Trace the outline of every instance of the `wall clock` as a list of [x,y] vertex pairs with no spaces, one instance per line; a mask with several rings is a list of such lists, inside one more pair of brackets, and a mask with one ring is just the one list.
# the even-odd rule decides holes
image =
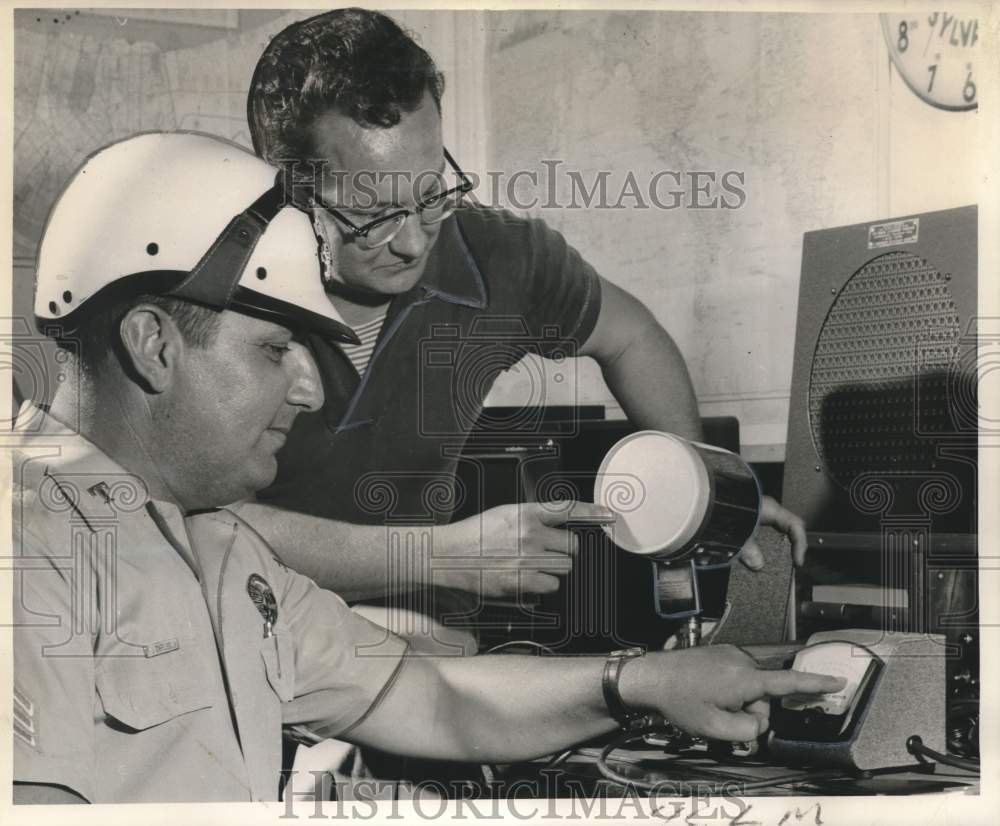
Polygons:
[[893,64],[910,89],[927,103],[942,109],[955,111],[976,109],[978,104],[975,65],[978,54],[979,20],[974,14],[960,14],[941,11],[916,11],[908,13],[881,14],[881,26]]

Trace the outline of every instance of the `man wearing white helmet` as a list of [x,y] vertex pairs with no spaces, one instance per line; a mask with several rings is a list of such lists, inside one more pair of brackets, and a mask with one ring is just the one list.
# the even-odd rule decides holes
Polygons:
[[[28,404],[18,414],[19,443],[15,458],[14,802],[137,802],[277,799],[279,784],[281,727],[292,725],[314,737],[335,736],[399,753],[458,760],[504,762],[536,756],[612,730],[632,715],[653,711],[696,733],[741,740],[765,730],[770,696],[839,690],[841,681],[817,675],[760,671],[748,656],[731,648],[653,654],[608,668],[602,660],[516,657],[440,658],[408,656],[405,642],[352,613],[338,597],[284,567],[254,530],[222,506],[250,495],[275,477],[275,453],[298,412],[318,409],[324,400],[315,364],[297,338],[306,332],[351,340],[323,295],[309,220],[286,203],[273,169],[239,148],[205,136],[182,133],[142,135],[99,151],[80,169],[54,208],[40,249],[35,310],[40,327],[58,330],[64,347],[78,346],[79,371],[63,383],[47,411]],[[699,678],[707,669],[720,678],[707,686]]]

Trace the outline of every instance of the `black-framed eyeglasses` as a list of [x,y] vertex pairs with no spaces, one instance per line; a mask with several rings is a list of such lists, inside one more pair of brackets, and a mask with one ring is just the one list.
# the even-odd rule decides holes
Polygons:
[[320,208],[342,224],[359,245],[365,249],[373,249],[388,244],[399,233],[408,217],[415,214],[423,225],[431,225],[442,222],[455,211],[465,194],[474,189],[474,183],[461,169],[446,148],[442,148],[444,157],[461,182],[458,185],[422,200],[409,209],[399,209],[360,226],[356,224],[340,211],[327,203],[317,194],[313,194],[314,205]]

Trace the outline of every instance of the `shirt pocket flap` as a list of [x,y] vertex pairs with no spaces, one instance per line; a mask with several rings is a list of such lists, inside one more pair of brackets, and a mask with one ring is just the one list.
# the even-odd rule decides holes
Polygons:
[[268,682],[281,701],[285,703],[294,699],[294,646],[288,633],[280,627],[275,629],[275,633],[263,639],[260,648]]
[[210,707],[214,704],[211,689],[197,669],[185,668],[183,663],[177,663],[175,668],[151,667],[148,658],[126,658],[98,670],[96,677],[96,688],[106,714],[133,730],[147,729],[188,713]]

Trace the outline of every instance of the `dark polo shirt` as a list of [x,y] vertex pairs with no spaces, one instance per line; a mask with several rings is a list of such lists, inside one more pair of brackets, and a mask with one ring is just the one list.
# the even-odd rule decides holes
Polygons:
[[278,475],[272,486],[257,495],[261,502],[312,515],[365,524],[393,522],[446,523],[461,501],[454,489],[454,472],[458,455],[496,377],[529,352],[552,358],[573,354],[592,333],[600,308],[599,276],[563,238],[539,220],[525,220],[500,211],[469,206],[445,221],[419,284],[391,302],[369,366],[362,378],[337,345],[317,338],[310,342],[323,382],[326,403],[319,412],[300,414],[279,457]]

